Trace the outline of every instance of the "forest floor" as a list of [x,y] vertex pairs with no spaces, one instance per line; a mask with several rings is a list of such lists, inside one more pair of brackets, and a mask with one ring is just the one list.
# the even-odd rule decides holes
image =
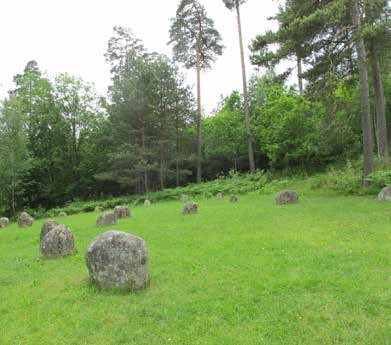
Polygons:
[[[140,206],[132,208],[132,217],[108,229],[95,228],[96,212],[60,218],[74,233],[78,252],[73,256],[58,260],[42,260],[39,255],[39,233],[43,221],[37,221],[31,229],[20,229],[14,224],[0,231],[0,345],[52,345],[189,344],[276,345],[317,344],[385,345],[391,342],[391,203],[379,203],[372,197],[342,197],[317,194],[303,197],[297,205],[275,206],[273,195],[259,196],[254,195],[240,196],[237,204],[211,199],[201,199],[198,215],[182,216],[180,201],[163,202],[148,207]],[[98,234],[113,228],[141,236],[147,241],[150,261],[150,288],[136,294],[123,294],[99,291],[89,284],[85,258],[86,247]]]

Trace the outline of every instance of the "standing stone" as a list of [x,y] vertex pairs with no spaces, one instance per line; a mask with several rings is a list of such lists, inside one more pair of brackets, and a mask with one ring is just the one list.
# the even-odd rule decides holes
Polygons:
[[67,217],[67,213],[65,212],[60,212],[58,215],[58,217]]
[[114,225],[117,223],[117,217],[114,213],[110,212],[100,215],[97,219],[96,224],[97,227],[102,227]]
[[8,227],[9,223],[9,219],[5,217],[1,218],[0,219],[0,228],[4,228]]
[[104,210],[104,208],[100,206],[96,206],[94,211],[97,212],[103,212]]
[[26,212],[22,212],[19,217],[18,220],[18,226],[23,228],[27,227],[31,227],[33,225],[34,219]]
[[286,190],[279,192],[276,197],[276,204],[279,205],[291,204],[296,203],[299,201],[299,197],[297,193],[295,191],[289,190]]
[[144,202],[144,206],[150,206],[151,205],[151,201],[149,200],[145,200]]
[[49,219],[43,224],[41,230],[40,237],[41,241],[45,235],[52,230],[57,226],[61,224],[53,220]]
[[183,194],[180,198],[181,202],[186,202],[190,199],[189,198],[188,196]]
[[147,287],[149,281],[147,248],[146,243],[143,239],[124,232],[111,230],[100,235],[89,246],[87,252],[87,265],[89,272],[90,281],[100,288],[107,289],[118,289],[128,291],[134,291],[143,289]]
[[239,200],[238,199],[235,195],[231,195],[229,200],[231,203],[235,203]]
[[386,187],[382,189],[378,195],[378,200],[383,201],[391,201],[391,187]]
[[218,193],[216,196],[217,199],[219,200],[223,200],[224,198],[224,194],[222,193]]
[[198,204],[193,202],[188,202],[184,205],[182,213],[185,215],[196,214],[198,210]]
[[114,212],[116,216],[118,219],[125,218],[129,218],[130,216],[130,211],[129,207],[125,206],[116,206]]
[[40,248],[41,255],[47,258],[53,258],[64,257],[73,254],[75,250],[74,239],[73,235],[69,228],[62,224],[56,226],[50,231],[41,239]]

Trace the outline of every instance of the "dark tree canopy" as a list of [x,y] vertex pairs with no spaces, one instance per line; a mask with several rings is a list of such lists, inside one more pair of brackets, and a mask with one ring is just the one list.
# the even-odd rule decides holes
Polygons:
[[231,10],[238,6],[239,6],[248,1],[246,0],[223,0],[224,3],[227,8]]

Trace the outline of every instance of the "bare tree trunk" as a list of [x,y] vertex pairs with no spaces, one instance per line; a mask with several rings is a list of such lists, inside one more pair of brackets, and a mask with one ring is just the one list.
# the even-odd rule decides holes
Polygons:
[[304,89],[303,85],[302,70],[302,62],[300,57],[298,55],[297,57],[297,63],[298,75],[297,73],[298,79],[299,93],[302,94],[303,94]]
[[176,186],[178,187],[180,186],[180,182],[179,163],[179,127],[178,114],[176,117],[176,149],[176,156],[175,160],[176,170]]
[[197,42],[196,51],[196,58],[197,80],[197,183],[202,182],[202,118],[201,97],[201,74],[200,76],[201,71],[200,52],[199,47]]
[[255,164],[253,146],[253,140],[250,121],[250,114],[248,98],[247,83],[245,61],[244,56],[243,41],[241,23],[240,8],[239,3],[240,2],[236,1],[237,19],[238,30],[239,36],[239,40],[241,60],[242,74],[243,88],[244,104],[245,118],[246,132],[248,144],[248,151],[250,171],[251,173],[255,173]]
[[[363,39],[357,36],[356,47],[358,60],[360,79],[361,106],[362,110],[362,120],[363,142],[364,164],[364,177],[366,177],[373,172],[373,161],[374,155],[373,128],[370,107],[370,99],[368,79],[368,74],[366,62],[366,53]],[[355,27],[356,35],[361,31],[361,23],[358,0],[354,0],[352,11],[352,20]],[[364,186],[367,187],[368,183],[364,180]]]
[[144,193],[148,193],[149,189],[148,188],[148,174],[146,166],[147,163],[145,157],[146,146],[145,143],[145,127],[144,118],[142,117],[141,137],[141,147],[142,159],[144,167],[143,175],[144,185]]
[[376,119],[378,150],[378,154],[380,158],[384,159],[388,159],[389,155],[388,147],[387,126],[385,112],[385,101],[383,85],[381,77],[380,67],[376,49],[372,43],[371,50],[371,59],[373,79],[375,92],[376,104]]
[[164,169],[165,171],[164,162],[164,146],[162,142],[160,144],[160,187],[162,191],[164,188]]

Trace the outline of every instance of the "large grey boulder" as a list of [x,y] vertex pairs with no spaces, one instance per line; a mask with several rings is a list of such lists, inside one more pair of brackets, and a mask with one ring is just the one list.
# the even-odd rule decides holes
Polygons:
[[185,215],[196,214],[198,210],[198,204],[193,202],[187,202],[184,206],[182,212]]
[[9,219],[5,217],[1,217],[3,218],[0,218],[0,228],[4,228],[8,227],[9,223]]
[[235,195],[231,195],[229,200],[231,203],[235,203],[239,200],[238,199]]
[[105,289],[116,289],[128,291],[134,291],[143,289],[147,287],[149,281],[147,248],[146,243],[143,239],[127,233],[111,230],[100,235],[89,245],[87,252],[87,265],[89,272],[90,281],[98,287]]
[[62,224],[55,227],[44,236],[41,240],[40,247],[40,251],[42,256],[48,258],[53,258],[64,257],[73,254],[75,250],[74,237],[72,233],[68,227]]
[[27,227],[31,227],[33,225],[34,219],[26,212],[22,212],[19,217],[18,220],[18,226],[23,228]]
[[289,190],[284,190],[280,192],[279,192],[276,197],[276,204],[278,205],[293,204],[298,202],[299,201],[299,197],[297,193],[295,191]]
[[378,195],[378,199],[381,201],[391,201],[391,187],[386,187],[382,189]]
[[40,237],[41,241],[45,235],[52,230],[57,226],[61,224],[56,221],[49,219],[43,224],[41,230]]
[[105,209],[101,206],[96,206],[94,210],[96,212],[103,212],[104,210]]
[[186,202],[190,199],[189,198],[188,196],[183,194],[180,198],[181,202]]
[[149,200],[145,200],[144,202],[144,206],[150,206],[151,205],[151,201]]
[[108,212],[99,216],[96,221],[96,226],[101,227],[109,226],[114,225],[117,223],[117,217],[114,213],[110,212]]
[[120,219],[125,218],[129,218],[130,216],[130,211],[129,207],[125,206],[116,206],[114,212],[117,218]]

